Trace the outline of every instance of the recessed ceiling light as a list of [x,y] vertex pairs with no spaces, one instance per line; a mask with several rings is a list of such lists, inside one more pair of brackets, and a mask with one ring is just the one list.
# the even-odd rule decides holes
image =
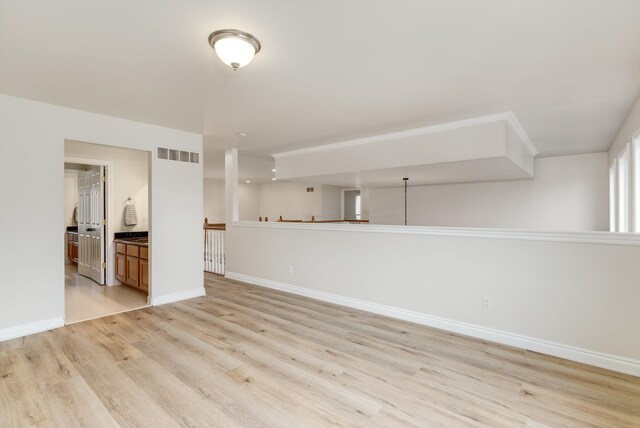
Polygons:
[[237,135],[237,137],[241,138],[245,138],[247,137],[247,133],[245,132],[239,132],[235,135]]
[[272,169],[272,172],[276,172],[276,169]]
[[249,180],[247,180],[246,183],[251,183],[251,181]]
[[276,180],[275,176],[273,179],[272,177],[272,181],[275,181]]
[[243,67],[250,63],[254,57],[261,49],[261,44],[253,35],[239,30],[231,29],[226,29],[213,32],[209,36],[209,43],[219,57],[221,61],[233,68],[235,72],[238,68]]

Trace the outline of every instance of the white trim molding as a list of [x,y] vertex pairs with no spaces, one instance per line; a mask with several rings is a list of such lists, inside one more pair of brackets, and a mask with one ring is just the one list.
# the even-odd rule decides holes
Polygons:
[[0,342],[3,341],[17,338],[58,328],[65,326],[64,316],[51,319],[33,322],[31,323],[0,329]]
[[517,118],[512,111],[505,113],[506,120],[530,152],[533,157],[537,156],[538,152],[536,148],[531,141],[526,132]]
[[334,223],[306,223],[238,221],[232,223],[232,227],[245,227],[287,229],[315,230],[369,233],[407,234],[416,235],[500,239],[507,239],[594,244],[625,245],[640,246],[640,233],[615,233],[602,231],[584,232],[542,231],[531,230],[474,228],[413,226]]
[[544,340],[481,326],[457,321],[414,311],[399,308],[309,289],[243,274],[231,272],[226,272],[225,277],[231,279],[335,304],[427,326],[455,333],[549,355],[640,377],[640,361]]
[[538,152],[515,115],[512,111],[501,113],[471,118],[401,131],[332,143],[278,153],[270,155],[275,159],[303,154],[356,146],[366,144],[435,133],[495,122],[500,121],[505,121],[511,125],[516,133],[521,139],[534,158]]
[[155,297],[155,295],[151,300],[152,306],[157,306],[180,301],[203,296],[207,294],[206,293],[204,287],[178,292],[160,296]]

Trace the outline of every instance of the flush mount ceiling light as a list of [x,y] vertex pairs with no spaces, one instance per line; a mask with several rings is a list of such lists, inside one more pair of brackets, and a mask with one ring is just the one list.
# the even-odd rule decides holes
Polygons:
[[220,60],[234,69],[234,71],[241,67],[245,66],[251,62],[253,58],[261,49],[261,44],[255,37],[248,33],[239,30],[231,29],[225,29],[213,32],[209,36],[209,43],[220,59]]

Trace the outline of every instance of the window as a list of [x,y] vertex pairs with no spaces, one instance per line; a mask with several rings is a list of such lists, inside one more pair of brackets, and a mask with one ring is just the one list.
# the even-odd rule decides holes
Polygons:
[[361,220],[361,197],[360,193],[359,193],[355,195],[355,219],[357,220]]
[[632,179],[631,184],[630,200],[633,202],[631,208],[630,214],[631,220],[631,231],[636,232],[640,232],[640,136],[633,141],[631,148],[631,160],[632,158],[631,167],[632,165],[631,175]]
[[617,163],[617,182],[618,186],[617,197],[618,217],[617,224],[619,232],[629,232],[629,211],[630,207],[629,200],[629,175],[630,157],[629,149],[628,147],[618,156]]
[[609,171],[609,196],[610,210],[609,214],[610,226],[610,231],[614,232],[617,231],[617,191],[616,193],[617,186],[616,181],[617,183],[616,175],[617,177],[617,161],[618,160],[614,159],[610,166]]
[[627,144],[610,165],[609,174],[610,206],[610,230],[618,232],[640,232],[640,138],[636,138],[631,144]]

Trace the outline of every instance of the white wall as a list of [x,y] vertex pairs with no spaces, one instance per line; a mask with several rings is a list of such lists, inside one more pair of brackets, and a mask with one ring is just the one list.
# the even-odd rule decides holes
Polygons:
[[[0,213],[0,339],[57,325],[64,314],[64,253],[60,225],[64,223],[64,140],[71,140],[151,151],[158,145],[202,152],[202,136],[174,130],[85,112],[8,96],[0,95],[0,199],[3,205]],[[202,165],[160,160],[153,157],[151,164],[151,234],[150,275],[152,300],[182,298],[203,292]],[[37,260],[24,256],[33,253],[37,249]],[[26,170],[24,166],[27,159],[33,167]]]
[[205,178],[203,182],[204,217],[208,219],[210,223],[225,223],[225,189],[224,180]]
[[[112,209],[108,212],[114,217],[110,219],[111,232],[136,231],[149,231],[148,221],[149,217],[148,211],[149,179],[148,169],[150,152],[139,150],[133,150],[72,141],[65,141],[65,157],[83,158],[97,160],[102,160],[111,162],[109,174],[110,174]],[[124,221],[124,203],[128,197],[134,198],[135,202],[138,224],[134,226],[125,226]]]
[[341,200],[342,194],[341,189],[343,187],[327,185],[321,185],[321,208],[322,212],[320,220],[336,220],[341,218]]
[[[260,215],[274,221],[281,215],[286,219],[310,221],[314,216],[316,220],[334,220],[340,218],[340,200],[342,187],[334,186],[281,181],[273,183],[261,184],[260,189]],[[314,192],[307,192],[307,187],[314,187]]]
[[[232,277],[346,304],[375,309],[392,315],[536,350],[640,374],[640,341],[638,337],[640,290],[637,283],[640,276],[640,240],[635,237],[634,245],[612,245],[585,241],[606,239],[609,234],[577,234],[566,243],[533,236],[521,239],[498,239],[486,237],[443,236],[447,231],[399,226],[353,225],[248,224],[236,223],[227,232],[227,274]],[[493,299],[493,310],[482,309],[483,295]]]
[[633,138],[640,130],[640,97],[633,107],[622,126],[618,132],[609,149],[609,160],[611,161],[617,157],[627,143],[631,143]]
[[65,228],[68,226],[77,226],[77,224],[74,220],[73,216],[74,208],[78,201],[78,174],[71,172],[64,172],[64,224]]
[[255,184],[240,183],[238,187],[238,195],[239,217],[240,221],[257,221],[260,216],[261,190],[263,186]]
[[356,196],[361,192],[357,190],[353,190],[349,191],[344,191],[344,219],[356,219]]
[[[608,231],[608,162],[606,153],[535,159],[535,179],[494,182],[439,185],[408,187],[408,225],[553,230],[576,231]],[[371,224],[404,224],[404,188],[386,188],[381,189],[369,189],[368,209]]]
[[[223,180],[206,178],[204,180],[204,217],[208,219],[210,223],[225,223],[225,186]],[[238,187],[239,189],[238,201],[239,207],[239,219],[243,221],[257,221],[260,215],[260,184],[254,184],[240,183]]]
[[[239,220],[244,221],[256,221],[261,217],[268,217],[270,221],[276,221],[281,214],[286,219],[301,219],[307,221],[313,216],[318,220],[326,219],[333,220],[340,218],[340,207],[341,187],[324,185],[305,184],[293,182],[275,182],[273,183],[240,183],[238,196],[239,204]],[[220,180],[204,178],[204,197],[205,217],[209,218],[209,222],[224,222],[224,206],[225,202],[224,187],[224,182]],[[306,187],[314,187],[314,192],[306,192]]]
[[[77,173],[69,172],[64,172],[64,230],[69,226],[78,226],[73,217],[74,209],[78,201],[78,177]],[[67,246],[67,238],[65,234],[61,242],[64,248],[64,263],[69,264],[73,263],[68,259]]]
[[[260,194],[260,215],[263,217],[268,217],[270,221],[274,221],[281,216],[286,219],[304,220],[309,221],[314,216],[318,219],[322,214],[322,205],[321,186],[294,182],[290,182],[278,181],[278,182],[261,185]],[[307,187],[313,187],[315,192],[306,192]]]

